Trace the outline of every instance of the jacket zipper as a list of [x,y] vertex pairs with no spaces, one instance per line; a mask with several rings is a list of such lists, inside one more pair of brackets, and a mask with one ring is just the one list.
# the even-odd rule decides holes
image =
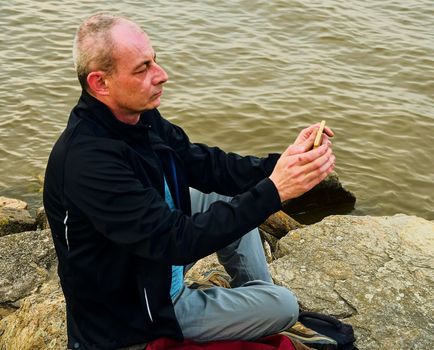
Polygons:
[[149,304],[147,295],[146,288],[144,288],[144,293],[146,304],[148,314],[151,321],[152,323],[153,321],[152,315],[151,313]]
[[68,216],[68,209],[66,212],[65,220],[64,218],[65,232],[65,238],[67,246],[68,252],[70,249],[68,238],[68,228],[67,224]]

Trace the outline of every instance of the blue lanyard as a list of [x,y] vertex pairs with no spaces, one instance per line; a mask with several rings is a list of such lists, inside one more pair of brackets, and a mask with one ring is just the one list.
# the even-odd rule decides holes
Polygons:
[[173,157],[173,156],[169,151],[169,155],[172,172],[173,174],[176,198],[177,205],[178,209],[181,209],[180,202],[180,198],[178,185],[177,174],[175,164]]

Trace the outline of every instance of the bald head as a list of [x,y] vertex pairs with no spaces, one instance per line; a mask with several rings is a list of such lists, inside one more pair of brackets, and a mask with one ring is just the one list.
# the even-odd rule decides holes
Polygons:
[[78,29],[74,40],[73,55],[74,63],[78,78],[83,89],[88,89],[87,77],[90,72],[100,70],[110,74],[116,70],[116,62],[115,55],[117,38],[113,38],[113,28],[120,25],[127,27],[131,30],[143,33],[140,27],[136,24],[123,17],[107,14],[97,14],[90,17],[83,22]]

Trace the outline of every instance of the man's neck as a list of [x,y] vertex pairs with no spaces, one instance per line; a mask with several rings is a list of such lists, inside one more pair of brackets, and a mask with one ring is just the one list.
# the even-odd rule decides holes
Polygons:
[[138,123],[140,118],[140,114],[126,115],[116,111],[109,106],[108,106],[116,118],[117,119],[123,123],[131,125],[134,125]]
[[88,93],[101,102],[107,106],[111,111],[115,117],[117,119],[121,122],[130,125],[134,125],[138,123],[140,119],[140,113],[126,113],[117,106],[113,105],[110,101],[103,96],[98,96],[94,94],[90,91],[87,91]]

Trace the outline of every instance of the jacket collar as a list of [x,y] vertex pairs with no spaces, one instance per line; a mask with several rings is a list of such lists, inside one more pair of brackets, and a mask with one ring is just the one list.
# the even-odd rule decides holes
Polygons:
[[76,108],[80,118],[86,119],[101,125],[111,133],[117,137],[126,141],[130,141],[142,139],[150,127],[151,118],[155,115],[155,110],[145,111],[140,116],[139,122],[133,126],[122,122],[117,119],[106,105],[88,93],[87,91],[83,90]]

